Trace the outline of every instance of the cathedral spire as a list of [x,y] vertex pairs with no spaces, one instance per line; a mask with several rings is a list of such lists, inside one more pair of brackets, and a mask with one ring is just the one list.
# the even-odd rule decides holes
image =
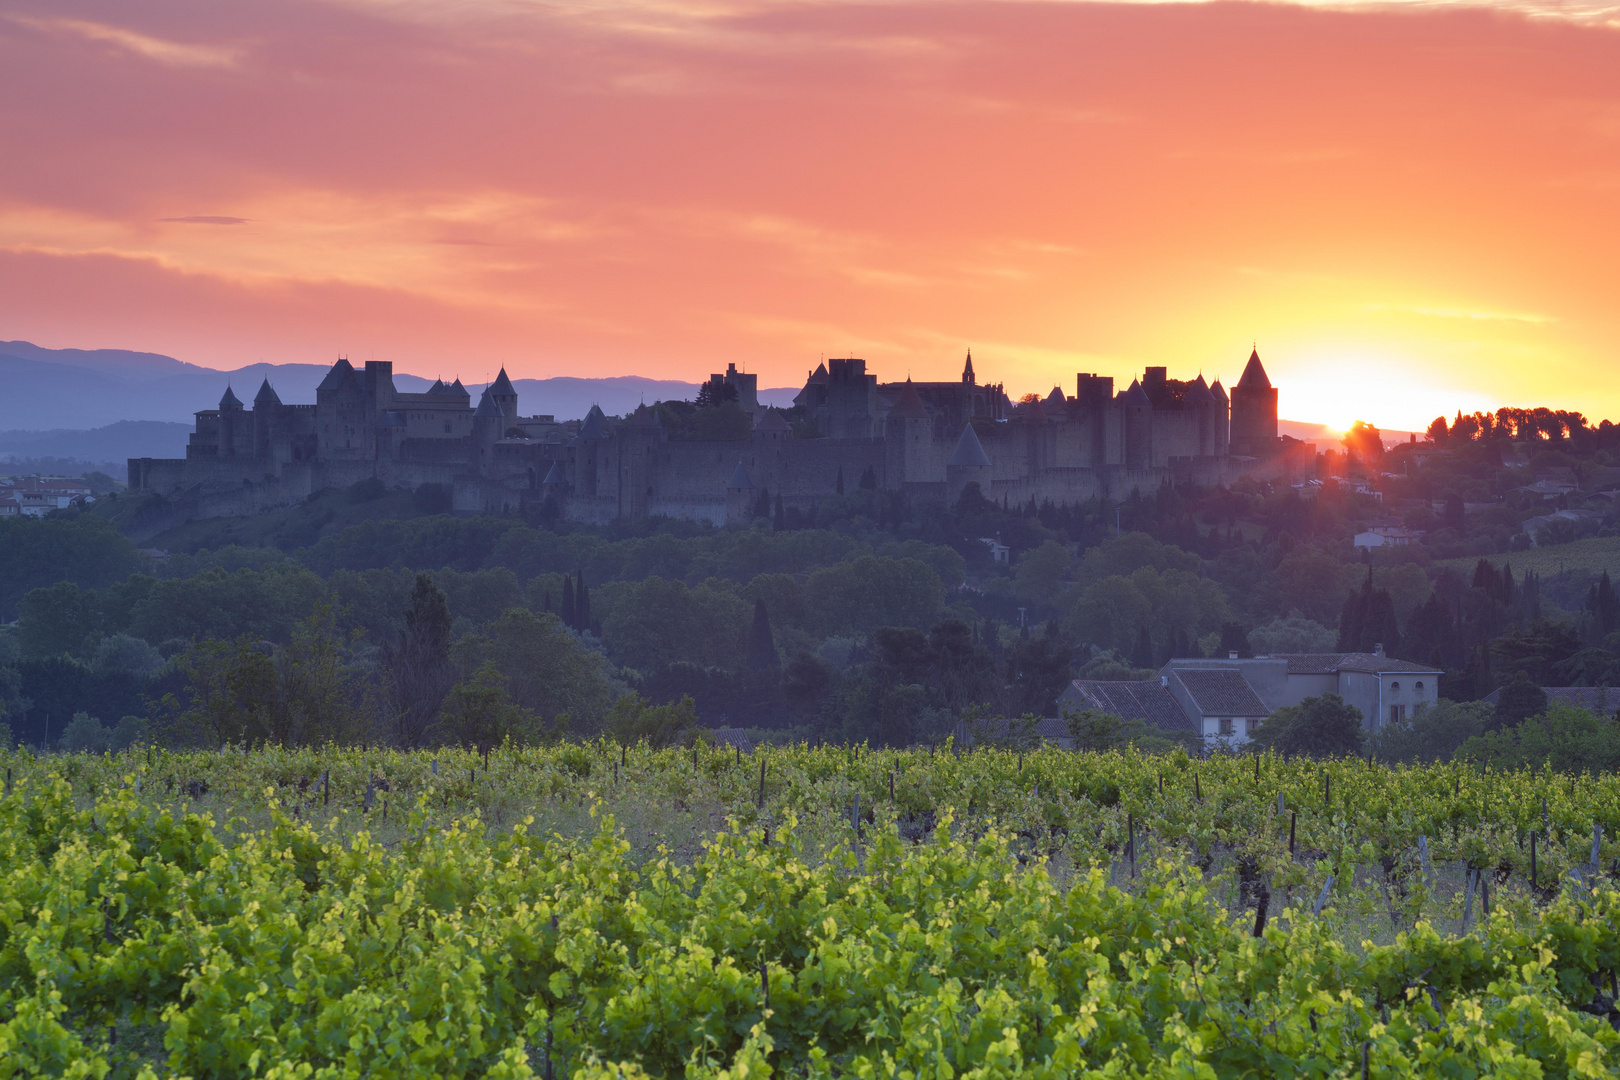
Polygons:
[[962,376],[962,383],[969,385],[976,385],[976,378],[973,367],[971,355],[971,348],[967,352],[965,365]]

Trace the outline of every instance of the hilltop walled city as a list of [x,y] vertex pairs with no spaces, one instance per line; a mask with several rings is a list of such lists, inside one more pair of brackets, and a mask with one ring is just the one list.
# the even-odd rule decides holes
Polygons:
[[959,381],[880,383],[861,358],[831,359],[811,372],[789,411],[760,404],[756,376],[730,366],[702,387],[697,411],[714,413],[706,424],[661,402],[612,419],[595,406],[580,422],[520,413],[517,392],[504,369],[474,403],[459,379],[415,394],[395,390],[391,362],[336,362],[317,389],[315,404],[285,404],[266,380],[248,408],[229,387],[217,408],[199,411],[185,459],[130,459],[128,486],[178,500],[197,518],[253,513],[298,502],[315,492],[376,478],[393,489],[442,484],[458,513],[497,513],[548,505],[560,519],[590,523],[663,516],[731,525],[753,519],[764,495],[795,508],[855,486],[954,500],[972,483],[990,500],[1019,506],[1033,500],[1061,506],[1155,490],[1165,482],[1224,483],[1243,475],[1282,479],[1314,467],[1314,446],[1278,436],[1277,393],[1255,351],[1235,386],[1169,379],[1165,367],[1152,367],[1118,393],[1111,377],[1081,373],[1074,388],[1013,404],[1000,383],[979,384],[969,352]]

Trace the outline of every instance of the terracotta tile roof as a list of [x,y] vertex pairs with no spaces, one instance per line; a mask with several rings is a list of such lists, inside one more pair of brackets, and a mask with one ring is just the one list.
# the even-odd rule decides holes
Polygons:
[[1268,716],[1270,712],[1241,673],[1235,669],[1189,669],[1177,668],[1172,676],[1181,682],[1202,714],[1208,716],[1227,716],[1260,717]]
[[1092,708],[1115,714],[1126,720],[1140,719],[1168,731],[1197,730],[1168,690],[1157,681],[1117,681],[1075,680],[1060,698],[1060,705],[1066,703],[1078,709]]
[[1371,673],[1395,673],[1400,672],[1440,674],[1440,670],[1435,667],[1368,653],[1325,653],[1321,654],[1276,654],[1275,658],[1288,661],[1288,674],[1334,674],[1340,671],[1349,671]]

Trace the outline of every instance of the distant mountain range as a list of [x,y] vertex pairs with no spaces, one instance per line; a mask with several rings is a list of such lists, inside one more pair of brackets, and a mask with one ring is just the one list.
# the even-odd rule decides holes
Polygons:
[[[248,402],[266,377],[285,403],[313,403],[316,387],[329,369],[329,364],[256,364],[228,371],[202,367],[159,354],[124,350],[46,349],[24,341],[0,342],[0,431],[0,458],[68,458],[89,463],[119,462],[131,456],[182,457],[195,412],[215,406],[228,385]],[[581,419],[594,403],[611,415],[623,414],[644,402],[693,399],[700,384],[629,376],[598,378],[513,379],[523,414],[551,414],[560,420]],[[396,371],[393,382],[401,392],[424,392],[433,380]],[[761,390],[762,402],[789,406],[798,388]],[[475,399],[483,384],[467,384]]]

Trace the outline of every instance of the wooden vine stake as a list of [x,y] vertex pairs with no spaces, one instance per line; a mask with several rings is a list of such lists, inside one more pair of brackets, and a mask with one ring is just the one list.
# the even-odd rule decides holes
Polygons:
[[1336,881],[1336,875],[1329,875],[1313,907],[1313,917],[1319,917]]
[[1128,814],[1128,836],[1127,851],[1130,863],[1130,871],[1132,879],[1136,878],[1137,872],[1136,849],[1134,831],[1134,815]]
[[1537,842],[1537,835],[1533,830],[1530,835],[1530,856],[1531,880],[1532,892],[1537,891],[1538,887]]
[[1257,902],[1256,917],[1252,936],[1259,939],[1263,936],[1267,920],[1269,901],[1269,888],[1262,883]]
[[1296,833],[1297,811],[1290,811],[1290,818],[1289,841],[1289,850],[1291,859],[1295,857],[1296,853]]
[[758,791],[757,798],[757,808],[762,811],[765,803],[765,793],[766,763],[764,754],[762,752],[760,763],[760,770]]

